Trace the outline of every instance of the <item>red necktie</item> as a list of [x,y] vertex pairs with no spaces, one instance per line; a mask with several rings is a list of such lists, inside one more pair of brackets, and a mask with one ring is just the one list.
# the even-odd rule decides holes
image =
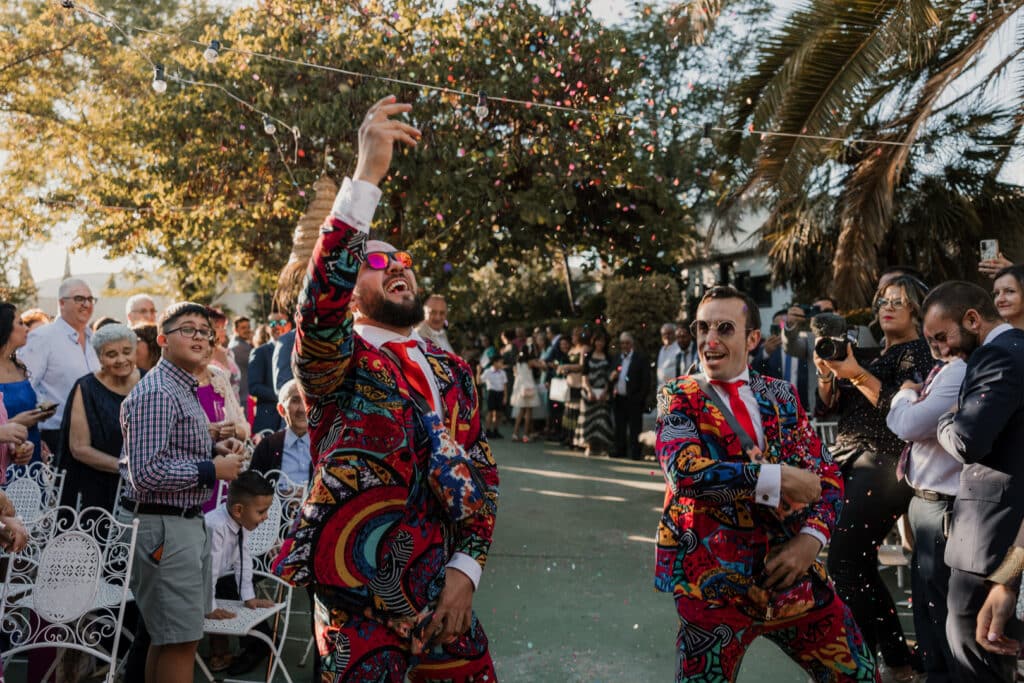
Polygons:
[[739,394],[739,387],[746,383],[744,380],[737,380],[732,382],[718,381],[713,380],[711,384],[723,388],[728,393],[730,407],[739,424],[748,434],[753,442],[757,444],[758,440],[752,419],[746,406]]
[[408,349],[417,347],[417,343],[413,339],[403,342],[394,341],[386,343],[385,346],[394,351],[400,361],[401,367],[406,379],[412,388],[425,398],[432,408],[436,410],[431,387],[420,365],[409,356]]

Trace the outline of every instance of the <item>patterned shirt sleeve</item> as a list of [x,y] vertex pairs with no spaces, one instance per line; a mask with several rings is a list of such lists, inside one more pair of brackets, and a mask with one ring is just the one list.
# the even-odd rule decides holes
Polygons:
[[802,406],[798,404],[796,436],[798,459],[790,464],[817,473],[821,483],[821,496],[819,500],[808,507],[803,529],[812,529],[818,534],[811,534],[827,545],[841,509],[844,491],[844,484],[840,470],[811,424]]
[[723,462],[710,456],[707,452],[696,425],[686,410],[691,408],[678,380],[665,385],[659,393],[655,451],[673,495],[697,499],[705,498],[725,502],[753,498],[760,471],[760,465],[751,463]]

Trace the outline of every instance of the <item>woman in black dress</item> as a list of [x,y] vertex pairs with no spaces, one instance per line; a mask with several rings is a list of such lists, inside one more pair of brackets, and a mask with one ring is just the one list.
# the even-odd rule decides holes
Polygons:
[[67,470],[61,504],[82,508],[94,506],[113,511],[119,478],[118,463],[123,442],[119,416],[122,402],[139,380],[140,374],[135,364],[137,336],[133,330],[121,324],[109,324],[96,331],[90,340],[100,360],[100,369],[79,379],[70,393],[61,428],[61,467]]
[[844,473],[845,501],[834,530],[828,556],[828,568],[840,597],[848,604],[872,652],[880,651],[896,682],[913,680],[912,656],[904,638],[894,602],[878,571],[878,547],[901,515],[905,513],[914,491],[896,476],[897,463],[904,444],[885,424],[891,400],[905,381],[922,382],[934,364],[927,342],[920,336],[921,304],[926,292],[920,280],[906,275],[888,279],[876,292],[874,306],[886,341],[881,354],[863,366],[849,346],[846,360],[825,361],[815,355],[820,403],[826,412],[838,416],[837,439],[831,451]]

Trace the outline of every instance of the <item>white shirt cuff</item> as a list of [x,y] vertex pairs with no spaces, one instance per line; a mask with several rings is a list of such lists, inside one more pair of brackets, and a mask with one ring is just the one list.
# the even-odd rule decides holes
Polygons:
[[482,574],[482,569],[477,561],[468,555],[464,553],[455,552],[447,565],[447,568],[455,569],[466,575],[472,581],[475,590],[477,588]]
[[243,602],[255,598],[256,594],[252,582],[249,582],[247,586],[243,586],[243,589],[240,593],[240,597]]
[[799,533],[804,534],[811,536],[820,542],[823,549],[827,544],[827,540],[823,534],[819,530],[808,526],[804,526]]
[[355,180],[346,177],[336,197],[332,208],[331,215],[336,218],[364,233],[368,233],[377,207],[383,192],[376,186],[365,181]]
[[774,508],[779,506],[781,498],[781,465],[777,464],[762,464],[760,467],[760,473],[755,490],[755,501],[759,504]]

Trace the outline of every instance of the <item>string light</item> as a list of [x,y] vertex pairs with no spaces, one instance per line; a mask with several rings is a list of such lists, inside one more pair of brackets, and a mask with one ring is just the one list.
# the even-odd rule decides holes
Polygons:
[[164,93],[167,89],[167,83],[165,79],[164,66],[161,64],[155,64],[154,69],[154,76],[151,85],[154,91],[160,94]]
[[211,40],[203,55],[205,59],[208,63],[214,63],[218,59],[221,48],[221,43],[217,40]]
[[478,96],[477,103],[474,110],[479,120],[483,120],[488,116],[489,110],[487,102],[487,97],[484,91],[480,91]]
[[273,120],[267,115],[263,115],[263,127],[265,134],[273,136],[277,132],[277,128]]
[[[360,72],[248,50],[220,46],[220,50],[234,53],[251,58],[256,58],[354,77],[429,90],[444,94],[477,100],[476,113],[480,117],[481,99],[486,108],[487,100],[483,92],[475,93],[463,90],[374,74]],[[705,131],[700,140],[702,145],[713,144],[706,130],[724,134],[758,135],[762,141],[771,137],[845,143],[851,142],[884,147],[921,147],[923,143],[871,138],[844,138],[835,136],[756,129],[751,124],[746,128],[732,128],[698,124],[684,119],[675,118],[680,125],[696,130]],[[613,114],[563,105],[491,95],[490,100],[530,108],[544,109],[594,117],[604,117],[637,123],[643,117],[625,114]],[[113,20],[94,10],[75,6],[71,0],[62,0],[62,6],[92,15],[123,31]],[[132,29],[174,40],[180,40],[180,36],[153,29],[136,26]],[[1014,148],[1015,144],[991,144],[985,146],[992,148]],[[209,51],[209,45],[195,40],[185,41]]]

